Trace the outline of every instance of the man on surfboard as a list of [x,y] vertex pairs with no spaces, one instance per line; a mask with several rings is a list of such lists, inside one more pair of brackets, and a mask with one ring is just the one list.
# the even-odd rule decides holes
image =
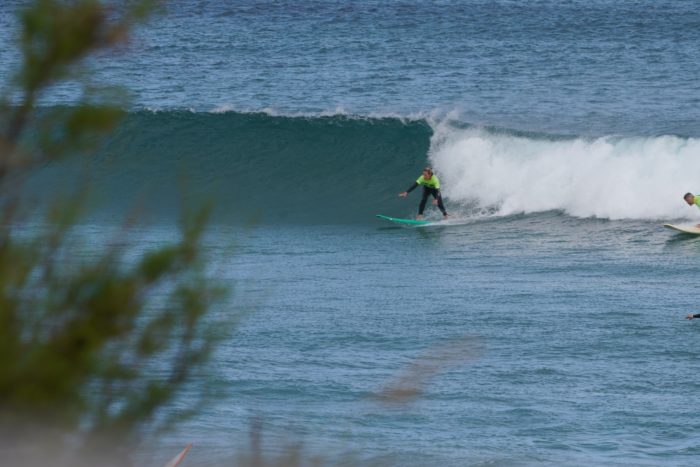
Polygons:
[[[688,192],[683,197],[686,202],[689,206],[696,205],[699,209],[700,207],[700,196],[693,195],[692,193]],[[700,228],[700,224],[697,224],[696,227]]]
[[406,191],[399,194],[400,197],[406,198],[410,192],[420,185],[424,187],[417,217],[418,221],[423,219],[423,214],[429,194],[434,197],[433,204],[438,206],[445,219],[449,217],[444,207],[440,191],[440,182],[438,178],[433,172],[432,167],[425,167],[421,175]]
[[689,192],[688,192],[683,197],[686,202],[689,206],[695,205],[699,207],[700,209],[700,196],[696,196]]

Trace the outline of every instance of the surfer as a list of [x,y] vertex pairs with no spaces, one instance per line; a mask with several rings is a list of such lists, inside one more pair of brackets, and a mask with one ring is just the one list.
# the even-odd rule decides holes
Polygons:
[[440,191],[440,182],[438,178],[433,172],[432,167],[425,167],[421,175],[406,191],[399,194],[400,197],[406,198],[410,192],[420,185],[423,186],[423,191],[417,218],[419,220],[423,219],[423,214],[429,194],[433,196],[433,204],[438,206],[445,219],[449,217],[444,207]]
[[[690,191],[683,196],[683,197],[686,203],[690,206],[694,205],[698,206],[699,209],[700,207],[700,196],[693,195]],[[697,224],[696,227],[700,228],[700,224]]]
[[700,314],[688,314],[686,317],[686,319],[691,320],[695,318],[700,318]]
[[686,202],[689,206],[695,205],[699,207],[700,209],[700,196],[696,196],[689,192],[688,192],[683,197]]

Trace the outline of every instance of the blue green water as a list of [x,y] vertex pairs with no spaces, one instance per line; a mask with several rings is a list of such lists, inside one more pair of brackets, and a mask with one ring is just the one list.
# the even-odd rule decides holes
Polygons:
[[[680,199],[686,191],[700,191],[700,56],[700,9],[695,1],[375,1],[231,2],[180,0],[136,33],[128,50],[95,59],[91,79],[126,86],[133,97],[129,115],[93,160],[95,200],[85,237],[87,249],[103,247],[105,235],[136,204],[148,215],[149,227],[133,234],[136,245],[157,245],[172,238],[181,202],[214,201],[211,231],[204,242],[212,260],[212,275],[235,288],[234,303],[222,313],[253,309],[219,350],[195,387],[212,389],[221,397],[142,455],[160,460],[192,441],[192,465],[223,465],[249,446],[251,423],[261,422],[264,453],[270,457],[301,441],[307,453],[345,464],[416,465],[695,465],[700,414],[692,399],[700,381],[700,322],[682,319],[697,308],[700,240],[663,229],[662,222],[699,222],[700,213]],[[419,194],[397,198],[429,163],[440,177],[454,225],[402,229],[374,218],[376,213],[409,218],[416,213]],[[388,384],[454,347],[459,355],[434,362],[416,397],[398,405],[379,398]],[[36,177],[34,186],[39,193],[75,176],[72,167],[51,166]],[[13,0],[0,5],[0,40],[11,45],[14,13],[25,2]],[[69,82],[43,95],[43,105],[71,104],[78,88]],[[0,50],[0,83],[8,83],[18,55],[6,44]],[[436,208],[428,207],[428,218],[439,218]],[[186,392],[177,406],[191,404]]]
[[[240,239],[239,252],[222,268],[248,302],[261,304],[220,352],[215,364],[219,374],[215,384],[229,396],[186,426],[180,439],[191,438],[213,458],[230,458],[231,445],[247,447],[251,419],[262,420],[263,442],[271,452],[284,443],[302,442],[306,450],[334,460],[350,458],[402,466],[439,462],[448,465],[598,464],[693,465],[697,456],[697,411],[692,402],[699,369],[698,326],[683,319],[686,311],[696,309],[694,278],[700,253],[700,239],[673,235],[648,222],[579,220],[553,213],[473,221],[460,227],[403,228],[384,225],[259,228]],[[456,341],[466,341],[457,360],[437,364],[441,371],[419,384],[423,394],[404,404],[382,403],[376,397],[414,363]],[[225,229],[213,234],[212,245],[222,243],[231,233]]]
[[[284,113],[345,111],[359,114],[455,111],[471,123],[570,134],[608,134],[655,135],[668,133],[697,136],[699,91],[698,30],[700,15],[695,0],[541,0],[527,1],[441,0],[436,2],[355,0],[256,1],[176,0],[169,3],[165,13],[135,35],[128,51],[96,60],[95,80],[127,86],[132,92],[135,107],[249,110],[272,109]],[[5,43],[13,37],[14,12],[27,0],[5,0],[0,7],[0,35]],[[0,50],[0,83],[9,78],[18,55],[4,45]],[[65,100],[77,94],[74,85],[57,87],[47,101]]]

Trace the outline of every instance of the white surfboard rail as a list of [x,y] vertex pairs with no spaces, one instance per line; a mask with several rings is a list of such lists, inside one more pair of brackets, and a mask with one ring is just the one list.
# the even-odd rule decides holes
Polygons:
[[700,235],[700,224],[684,224],[680,225],[668,224],[663,224],[664,227],[680,232],[688,234],[696,235]]

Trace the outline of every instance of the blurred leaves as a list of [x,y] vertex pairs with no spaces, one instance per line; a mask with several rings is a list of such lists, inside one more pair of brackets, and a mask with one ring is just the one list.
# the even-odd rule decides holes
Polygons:
[[73,465],[79,456],[99,454],[100,466],[108,462],[128,463],[128,448],[143,428],[172,423],[173,417],[158,416],[158,410],[170,401],[209,356],[217,342],[226,336],[233,322],[216,320],[209,311],[226,297],[226,290],[208,278],[201,242],[210,210],[202,208],[185,214],[179,240],[133,256],[127,229],[120,238],[104,238],[100,250],[87,252],[76,231],[88,195],[89,171],[68,196],[59,193],[67,181],[56,178],[46,201],[39,205],[27,201],[26,179],[46,165],[66,158],[93,154],[124,115],[124,103],[110,90],[103,94],[84,84],[82,101],[69,106],[37,109],[35,105],[43,92],[65,79],[78,80],[86,59],[103,54],[126,42],[134,23],[147,19],[157,4],[150,0],[107,4],[96,0],[36,0],[21,13],[20,47],[23,60],[11,93],[20,100],[0,99],[0,436],[0,448],[8,465],[37,465],[46,459],[34,443],[40,441],[55,464]]
[[99,146],[100,136],[107,135],[116,127],[126,113],[120,106],[102,105],[86,102],[74,107],[45,110],[36,123],[39,147],[43,158],[47,160],[58,159],[67,154],[73,155],[96,150]]
[[482,353],[482,345],[480,339],[468,335],[436,347],[429,349],[424,354],[415,359],[398,375],[383,388],[378,398],[382,402],[395,404],[412,402],[418,398],[432,379],[442,372],[452,367],[471,362],[479,358]]

